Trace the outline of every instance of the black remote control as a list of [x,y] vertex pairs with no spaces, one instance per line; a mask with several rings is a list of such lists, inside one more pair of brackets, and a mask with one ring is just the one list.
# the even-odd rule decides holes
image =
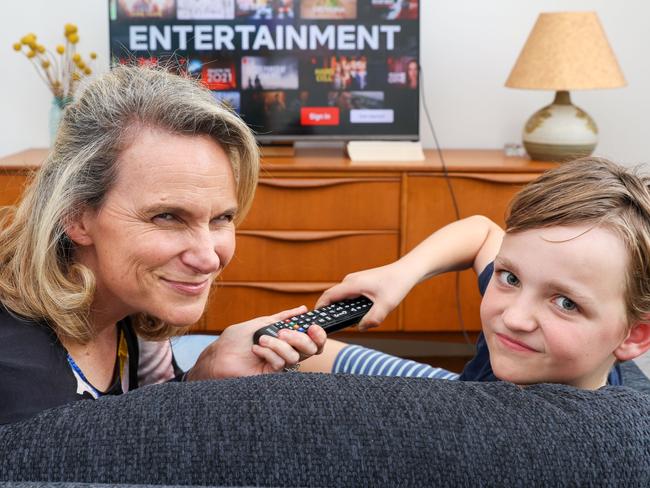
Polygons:
[[262,335],[269,335],[276,338],[280,329],[291,329],[306,333],[311,324],[316,324],[320,326],[329,334],[349,326],[357,324],[361,319],[369,310],[373,304],[371,300],[364,296],[337,302],[331,304],[266,326],[256,331],[253,337],[253,343],[258,344],[259,340]]

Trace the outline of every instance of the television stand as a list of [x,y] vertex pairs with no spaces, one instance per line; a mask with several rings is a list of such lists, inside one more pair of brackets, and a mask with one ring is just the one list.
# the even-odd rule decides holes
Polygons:
[[295,157],[295,148],[294,143],[273,143],[269,144],[260,144],[260,152],[262,158],[283,157]]

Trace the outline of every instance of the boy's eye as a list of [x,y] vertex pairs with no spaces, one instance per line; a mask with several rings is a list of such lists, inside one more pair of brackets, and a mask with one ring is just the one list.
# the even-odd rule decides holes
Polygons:
[[563,310],[566,311],[573,311],[577,309],[577,304],[568,298],[563,296],[559,296],[554,299],[555,304]]
[[508,271],[501,271],[498,273],[500,281],[505,284],[511,286],[518,286],[519,284],[519,279],[512,273]]

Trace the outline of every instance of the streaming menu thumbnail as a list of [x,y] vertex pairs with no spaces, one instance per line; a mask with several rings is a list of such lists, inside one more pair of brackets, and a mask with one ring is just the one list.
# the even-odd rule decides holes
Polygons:
[[302,19],[355,19],[357,16],[357,0],[302,0],[300,3],[300,14]]
[[177,11],[176,15],[179,20],[227,20],[235,18],[235,0],[176,0],[177,4]]
[[212,93],[216,100],[220,101],[223,105],[236,112],[240,114],[241,108],[241,97],[239,91],[213,91]]
[[310,81],[318,85],[324,85],[337,90],[355,89],[362,90],[367,88],[368,82],[368,62],[366,56],[329,56],[320,58],[312,58],[311,62],[313,71],[313,77]]
[[236,13],[237,17],[242,17],[254,20],[289,19],[294,18],[294,4],[293,0],[236,0]]
[[368,13],[373,16],[380,19],[391,20],[418,19],[418,0],[369,0]]
[[118,13],[120,18],[144,18],[153,19],[157,18],[166,19],[172,18],[176,15],[175,6],[175,0],[118,0]]
[[419,68],[417,60],[413,57],[389,57],[387,60],[387,68],[388,72],[387,81],[389,85],[412,89],[417,89],[418,87]]
[[244,56],[241,61],[242,89],[264,90],[289,89],[298,89],[299,84],[298,65],[298,60],[292,57],[282,58],[270,58],[250,56]]

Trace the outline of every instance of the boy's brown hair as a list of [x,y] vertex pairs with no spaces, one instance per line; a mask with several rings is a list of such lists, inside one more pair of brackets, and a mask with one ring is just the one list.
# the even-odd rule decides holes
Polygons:
[[628,325],[631,326],[650,315],[650,177],[639,174],[638,170],[626,168],[602,158],[583,158],[562,165],[545,173],[522,189],[511,201],[506,218],[506,232],[510,233],[559,225],[590,224],[607,228],[617,233],[623,241],[628,251],[629,257],[626,276],[625,295]]

